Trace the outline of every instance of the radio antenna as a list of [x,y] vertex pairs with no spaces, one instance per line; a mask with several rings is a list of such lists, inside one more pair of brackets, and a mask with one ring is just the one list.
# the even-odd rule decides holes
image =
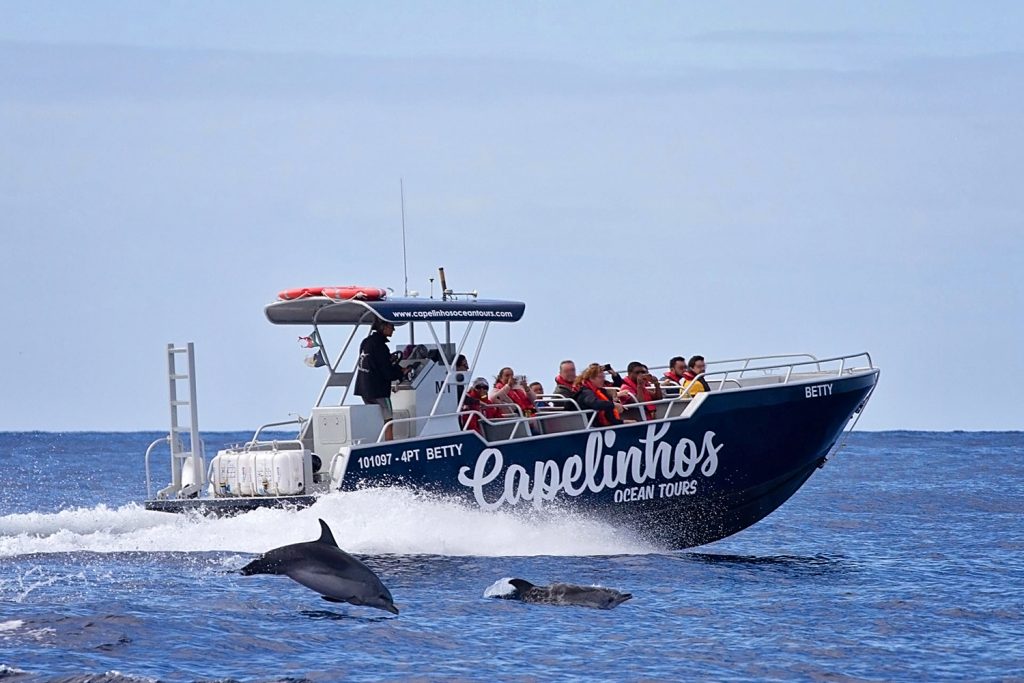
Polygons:
[[402,223],[402,236],[403,258],[404,286],[404,296],[409,297],[407,260],[406,237],[404,202],[404,181],[400,176],[401,217]]

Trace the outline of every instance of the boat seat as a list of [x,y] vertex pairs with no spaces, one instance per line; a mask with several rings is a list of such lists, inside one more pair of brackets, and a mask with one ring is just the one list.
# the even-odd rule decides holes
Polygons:
[[495,420],[481,419],[480,423],[484,437],[488,442],[505,441],[513,438],[513,430],[515,430],[514,438],[522,438],[530,435],[527,424],[521,424],[517,429],[515,428],[517,420],[511,419],[504,420],[500,419]]
[[548,434],[577,431],[586,429],[589,415],[586,413],[577,411],[549,414],[538,420],[542,434]]
[[680,416],[686,408],[689,399],[685,399],[666,403],[659,403],[656,407],[655,419],[662,419]]

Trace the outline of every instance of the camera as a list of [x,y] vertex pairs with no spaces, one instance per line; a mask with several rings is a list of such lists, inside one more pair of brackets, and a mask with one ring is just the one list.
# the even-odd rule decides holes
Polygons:
[[612,367],[610,364],[607,364],[603,365],[602,370],[606,372],[614,372]]

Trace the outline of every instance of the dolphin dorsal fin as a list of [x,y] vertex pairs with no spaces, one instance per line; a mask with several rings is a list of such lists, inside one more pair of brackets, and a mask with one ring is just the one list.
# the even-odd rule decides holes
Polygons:
[[318,519],[321,527],[321,535],[317,542],[328,544],[337,548],[338,546],[328,525],[323,519]]
[[535,585],[526,580],[517,578],[513,578],[508,581],[517,591],[521,592],[525,592],[535,587]]

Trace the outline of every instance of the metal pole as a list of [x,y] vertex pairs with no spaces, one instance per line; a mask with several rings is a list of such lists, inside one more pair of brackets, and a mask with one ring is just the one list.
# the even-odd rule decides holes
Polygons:
[[404,182],[402,178],[400,178],[401,211],[402,225],[403,266],[404,276],[404,296],[409,297],[408,278],[406,240],[405,213],[404,208]]
[[190,397],[190,446],[192,454],[193,482],[200,490],[204,484],[205,469],[200,461],[203,451],[199,435],[198,422],[197,395],[195,369],[195,363],[194,342],[188,342],[187,349],[189,373]]

